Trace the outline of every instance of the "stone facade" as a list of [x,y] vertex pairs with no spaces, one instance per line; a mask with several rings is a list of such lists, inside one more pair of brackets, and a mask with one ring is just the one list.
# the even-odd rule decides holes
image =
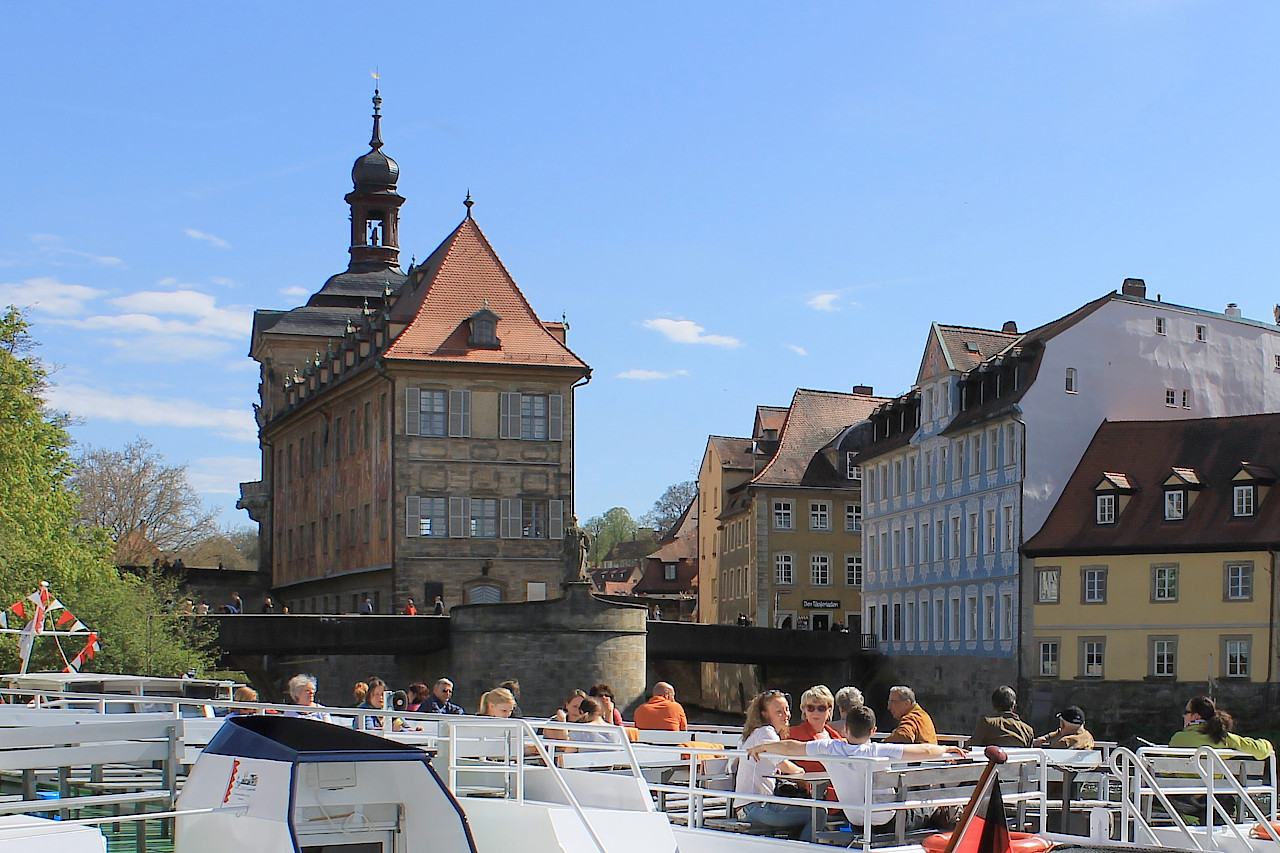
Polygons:
[[297,613],[355,612],[368,600],[377,613],[400,613],[410,597],[424,613],[439,594],[447,604],[535,601],[557,596],[576,561],[573,506],[573,390],[591,371],[566,345],[567,325],[539,320],[471,215],[469,197],[465,219],[420,265],[399,269],[397,167],[383,152],[378,111],[370,150],[353,167],[351,263],[296,310],[255,312],[251,356],[261,364],[260,404],[257,408],[263,459],[262,481],[243,484],[241,504],[261,526],[261,553],[277,598]]
[[474,697],[512,677],[521,683],[520,707],[527,716],[546,716],[561,705],[570,689],[588,689],[593,683],[606,682],[613,688],[616,705],[627,713],[646,696],[646,611],[644,607],[603,603],[591,595],[588,584],[573,583],[562,598],[552,601],[453,608],[450,677],[455,682],[455,696]]

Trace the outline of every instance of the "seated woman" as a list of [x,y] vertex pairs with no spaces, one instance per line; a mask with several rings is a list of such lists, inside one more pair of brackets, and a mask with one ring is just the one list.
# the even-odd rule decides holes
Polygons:
[[622,735],[614,724],[605,720],[603,715],[604,710],[601,704],[591,697],[583,697],[579,705],[580,716],[577,723],[600,728],[598,731],[573,730],[568,732],[569,741],[620,744]]
[[[823,685],[816,685],[803,692],[801,699],[801,708],[803,716],[803,723],[791,728],[789,738],[799,742],[806,742],[816,740],[846,740],[843,734],[836,730],[831,724],[835,704],[835,700],[829,689]],[[824,768],[821,762],[810,760],[796,760],[795,764],[807,772],[822,772]],[[834,785],[828,785],[824,799],[835,802],[839,800]]]
[[[246,685],[242,685],[235,688],[233,695],[233,699],[238,702],[247,702],[254,703],[259,702],[259,693],[254,689]],[[254,708],[232,707],[227,715],[228,717],[246,715],[257,715],[263,712]]]
[[[754,697],[747,708],[741,748],[747,750],[760,745],[779,741],[789,736],[790,707],[786,694],[772,689]],[[754,827],[799,829],[799,840],[809,841],[812,834],[813,809],[808,805],[751,801],[740,807],[739,814]],[[781,774],[799,774],[802,769],[791,761],[778,756],[763,755],[756,757],[747,756],[739,759],[735,783],[735,794],[758,796],[774,794],[775,786],[774,776]]]
[[480,697],[479,708],[479,715],[500,718],[511,718],[516,704],[515,697],[509,690],[500,687],[486,692]]
[[[548,722],[566,722],[575,723],[580,721],[581,713],[580,706],[582,701],[586,696],[585,692],[579,689],[574,689],[568,695],[561,709],[559,709],[549,718]],[[541,734],[544,739],[561,740],[568,740],[567,730],[546,727]]]
[[613,692],[609,685],[602,683],[592,685],[587,694],[602,705],[604,719],[613,725],[620,726],[625,725],[620,711],[613,703]]
[[1196,696],[1188,701],[1183,712],[1184,728],[1170,737],[1169,746],[1176,748],[1193,748],[1205,746],[1234,750],[1248,754],[1257,759],[1265,759],[1275,750],[1271,742],[1264,739],[1243,737],[1231,731],[1234,721],[1231,715],[1218,709],[1213,699],[1206,696]]
[[287,687],[292,703],[307,710],[285,712],[287,716],[295,716],[313,719],[332,724],[332,718],[322,705],[313,701],[317,691],[317,681],[315,676],[307,674],[298,674],[289,680]]
[[[386,710],[386,684],[381,678],[373,677],[367,683],[367,692],[365,700],[356,706],[360,709]],[[355,728],[369,730],[381,730],[383,726],[383,716],[377,715],[368,715],[355,718]],[[403,725],[403,721],[397,718],[392,720],[392,731],[400,731]]]

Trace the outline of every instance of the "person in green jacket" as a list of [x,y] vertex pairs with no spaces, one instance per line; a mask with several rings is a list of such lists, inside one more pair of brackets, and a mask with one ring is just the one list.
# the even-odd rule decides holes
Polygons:
[[1216,708],[1214,700],[1206,696],[1196,696],[1189,700],[1183,713],[1184,728],[1169,739],[1169,746],[1175,748],[1196,748],[1202,746],[1210,746],[1222,749],[1229,749],[1245,753],[1260,761],[1273,753],[1275,748],[1270,741],[1264,739],[1243,737],[1232,732],[1233,720],[1231,715]]

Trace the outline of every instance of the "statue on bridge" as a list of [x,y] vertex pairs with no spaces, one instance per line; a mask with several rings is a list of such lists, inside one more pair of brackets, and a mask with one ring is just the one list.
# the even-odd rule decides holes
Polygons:
[[571,527],[565,531],[564,550],[565,583],[590,583],[590,578],[587,572],[587,560],[591,545],[590,535],[578,525],[578,519],[574,515]]

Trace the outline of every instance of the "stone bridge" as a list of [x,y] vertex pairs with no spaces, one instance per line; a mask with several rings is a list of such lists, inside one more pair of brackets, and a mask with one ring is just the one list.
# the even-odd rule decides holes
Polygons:
[[[211,615],[206,618],[218,625],[216,644],[226,657],[325,655],[367,655],[376,654],[422,656],[445,650],[450,646],[451,622],[450,617],[386,615]],[[758,664],[798,662],[844,662],[864,655],[863,638],[856,634],[674,622],[650,621],[646,622],[646,650],[649,660]]]

